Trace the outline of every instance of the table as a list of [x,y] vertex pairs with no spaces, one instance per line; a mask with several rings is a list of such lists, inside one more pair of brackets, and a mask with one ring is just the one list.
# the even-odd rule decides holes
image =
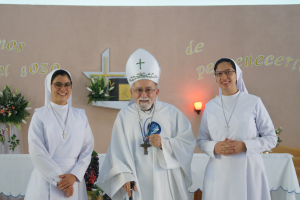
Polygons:
[[[300,189],[292,158],[293,156],[289,154],[280,154],[272,153],[270,154],[262,154],[266,169],[269,182],[272,200],[300,200]],[[11,196],[16,197],[25,195],[26,190],[30,175],[34,167],[28,154],[16,154],[10,155],[4,154],[0,154],[0,192],[7,196]],[[202,190],[203,184],[204,171],[209,158],[206,154],[194,154],[192,162],[192,171],[193,183],[189,190],[191,192],[197,191],[198,189]],[[100,169],[106,154],[99,154],[99,157]]]
[[[265,166],[269,183],[271,195],[272,200],[300,200],[300,191],[299,184],[296,173],[294,165],[292,160],[293,156],[291,154],[283,153],[271,153],[269,154],[263,154],[261,155],[263,159]],[[194,154],[192,162],[192,171],[193,183],[189,190],[191,192],[196,192],[199,188],[202,192],[203,186],[203,181],[205,168],[209,160],[209,156],[205,154]]]

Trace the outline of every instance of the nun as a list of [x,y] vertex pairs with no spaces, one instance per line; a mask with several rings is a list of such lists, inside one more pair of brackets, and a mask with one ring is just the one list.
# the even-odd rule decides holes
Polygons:
[[259,97],[249,94],[244,83],[242,76],[242,72],[238,65],[231,59],[223,58],[216,62],[214,69],[215,78],[219,88],[219,96],[213,99],[207,103],[201,122],[197,142],[200,149],[210,157],[205,172],[203,186],[203,200],[271,200],[269,187],[264,164],[261,156],[261,152],[276,147],[277,139],[272,121],[264,105]]
[[87,195],[84,175],[91,160],[91,155],[94,145],[94,141],[91,129],[86,115],[84,109],[72,108],[72,82],[70,73],[62,69],[52,71],[48,74],[45,80],[45,106],[35,109],[29,128],[28,135],[29,153],[34,166],[26,191],[25,200],[59,200],[67,198],[71,200],[87,200]]

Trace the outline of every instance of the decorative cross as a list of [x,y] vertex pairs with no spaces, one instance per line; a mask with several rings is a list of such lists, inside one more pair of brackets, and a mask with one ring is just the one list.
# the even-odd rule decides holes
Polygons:
[[229,131],[230,126],[229,127],[228,125],[224,127],[228,129],[226,130]]
[[141,59],[139,59],[139,63],[135,63],[140,65],[140,69],[141,69],[141,65],[145,63],[146,62],[141,62]]
[[148,141],[145,139],[143,144],[142,144],[139,146],[144,148],[144,155],[148,155],[147,148],[152,146],[146,142]]
[[99,76],[103,76],[104,78],[104,82],[106,87],[107,81],[107,79],[114,78],[126,78],[126,76],[125,72],[110,72],[109,69],[109,48],[105,50],[105,51],[102,55],[102,71],[100,72],[83,72],[87,77],[88,78],[93,77],[97,78]]
[[63,131],[63,135],[62,133],[64,139],[65,139],[65,135],[66,135]]

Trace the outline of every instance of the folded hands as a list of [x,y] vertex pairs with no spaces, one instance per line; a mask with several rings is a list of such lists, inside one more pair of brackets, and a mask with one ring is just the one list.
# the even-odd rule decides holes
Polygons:
[[221,142],[216,143],[214,150],[214,152],[218,154],[227,156],[232,155],[238,154],[246,151],[247,150],[246,147],[245,143],[243,141],[239,141],[231,140],[227,138],[223,141],[219,141]]
[[59,178],[63,178],[62,179],[58,184],[59,189],[64,191],[67,192],[67,196],[68,198],[72,196],[74,191],[73,184],[75,183],[76,179],[76,177],[72,174],[62,174],[64,175],[59,175]]

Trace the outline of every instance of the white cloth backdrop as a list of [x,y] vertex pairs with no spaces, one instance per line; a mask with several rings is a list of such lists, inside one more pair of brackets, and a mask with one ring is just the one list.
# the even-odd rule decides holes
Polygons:
[[[263,154],[262,156],[265,164],[270,187],[272,200],[300,200],[300,190],[294,165],[292,159],[293,156],[289,154],[278,154],[272,153],[270,154]],[[25,195],[27,184],[31,173],[34,167],[28,154],[17,155],[0,155],[0,193],[3,193],[8,196],[10,195],[14,196]],[[194,154],[192,164],[193,185],[189,188],[190,192],[195,192],[198,188],[202,189],[203,185],[203,177],[205,168],[209,158],[206,154]],[[99,154],[100,168],[106,154]]]
[[[22,134],[22,131],[17,129],[15,126],[15,125],[12,124],[10,128],[7,124],[0,123],[0,130],[8,128],[10,133],[10,137],[14,135],[12,134],[15,134],[18,140],[19,138],[20,142],[20,145],[17,146],[14,151],[10,150],[9,151],[9,146],[8,142],[9,138],[8,134],[5,134],[5,145],[2,145],[0,142],[0,154],[22,154],[23,152]],[[16,197],[18,198],[8,197],[2,193],[0,195],[0,200],[8,200],[23,199],[23,197],[22,196]]]

